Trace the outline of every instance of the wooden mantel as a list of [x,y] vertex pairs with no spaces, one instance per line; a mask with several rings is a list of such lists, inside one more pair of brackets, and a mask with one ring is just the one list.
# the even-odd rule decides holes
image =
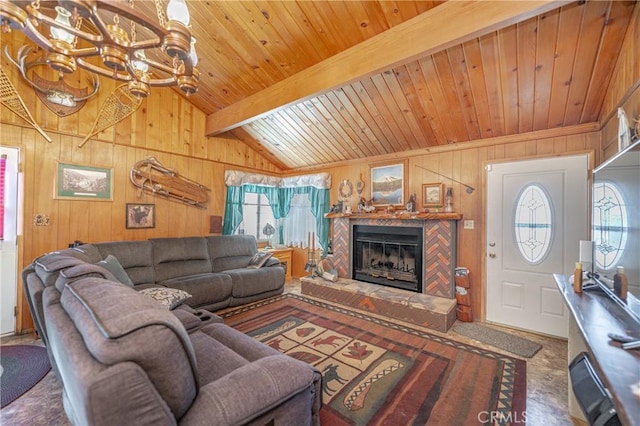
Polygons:
[[462,220],[463,216],[461,214],[454,212],[430,212],[426,213],[422,212],[411,213],[404,211],[393,213],[374,212],[370,213],[353,213],[349,214],[343,213],[329,213],[324,216],[329,219],[338,218],[361,219],[386,219],[409,220]]

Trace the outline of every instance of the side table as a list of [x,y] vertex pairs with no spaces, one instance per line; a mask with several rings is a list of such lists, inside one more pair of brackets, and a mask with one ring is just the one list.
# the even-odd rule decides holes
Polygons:
[[291,280],[292,276],[292,258],[293,248],[284,248],[280,249],[263,249],[259,251],[272,253],[273,257],[278,259],[282,263],[285,265],[285,280],[287,281]]

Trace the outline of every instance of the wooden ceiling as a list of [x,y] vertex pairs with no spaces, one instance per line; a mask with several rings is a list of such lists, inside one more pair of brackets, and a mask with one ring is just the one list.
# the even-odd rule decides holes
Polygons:
[[[187,0],[197,49],[201,76],[199,91],[188,99],[207,114],[207,134],[236,138],[253,147],[284,171],[307,169],[333,163],[552,128],[600,121],[603,101],[622,42],[638,2],[634,1],[420,1],[341,1],[337,0],[289,1],[237,1]],[[155,15],[154,2],[137,0],[134,7],[150,16]]]
[[[264,2],[188,2],[195,20],[193,30],[198,38],[199,67],[203,73],[200,91],[191,101],[210,115],[208,130],[230,128],[233,135],[258,150],[284,170],[302,168],[435,146],[599,121],[604,96],[636,1],[591,1],[549,5],[546,11],[531,17],[532,6],[510,12],[512,16],[491,21],[494,11],[481,4],[468,16],[463,13],[469,2],[379,1],[313,1],[291,2],[268,1]],[[359,47],[373,40],[373,50],[363,50],[365,55],[379,55],[380,62],[357,72],[364,74],[351,82],[350,69],[367,59]],[[427,29],[416,37],[403,27],[419,19]],[[406,47],[414,57],[399,63],[390,51],[402,50]],[[450,40],[429,41],[462,26],[465,30],[464,36],[452,35]],[[450,5],[454,17],[448,23],[438,10]],[[299,88],[317,80],[324,82],[306,92]],[[488,2],[505,9],[514,2]],[[234,109],[235,117],[226,116],[224,111]],[[277,84],[279,90],[268,90]]]

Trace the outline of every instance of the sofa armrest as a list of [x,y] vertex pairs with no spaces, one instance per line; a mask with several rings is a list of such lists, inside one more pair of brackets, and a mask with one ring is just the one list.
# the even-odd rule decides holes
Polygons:
[[280,260],[272,256],[272,257],[267,260],[267,262],[262,266],[266,267],[279,266],[283,266]]
[[321,375],[315,368],[301,361],[280,354],[266,357],[245,365],[220,378],[200,388],[199,394],[190,409],[180,421],[183,425],[196,424],[234,425],[244,424],[266,413],[302,392],[309,392],[309,418],[313,410],[318,408],[314,402],[318,396],[316,394]]
[[204,310],[195,310],[183,304],[171,311],[181,322],[189,334],[190,334],[198,330],[205,325],[212,323],[221,323],[224,321],[219,316]]

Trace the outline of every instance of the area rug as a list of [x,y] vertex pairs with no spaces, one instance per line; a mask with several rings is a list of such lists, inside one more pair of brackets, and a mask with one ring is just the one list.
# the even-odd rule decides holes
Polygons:
[[462,425],[482,423],[498,418],[507,419],[513,424],[522,420],[526,401],[526,365],[524,361],[447,339],[415,328],[399,325],[342,307],[295,295],[287,294],[236,309],[222,315],[225,323],[286,354],[314,365],[323,373],[323,405],[321,419],[323,424],[342,425],[386,424],[393,425],[422,424],[443,425]]
[[453,331],[481,342],[502,349],[519,356],[530,358],[534,356],[542,347],[542,345],[520,337],[479,324],[473,323],[458,323],[453,326]]
[[25,393],[35,385],[48,373],[51,368],[46,350],[44,347],[32,345],[6,345],[0,347],[0,393],[1,407],[3,408]]

